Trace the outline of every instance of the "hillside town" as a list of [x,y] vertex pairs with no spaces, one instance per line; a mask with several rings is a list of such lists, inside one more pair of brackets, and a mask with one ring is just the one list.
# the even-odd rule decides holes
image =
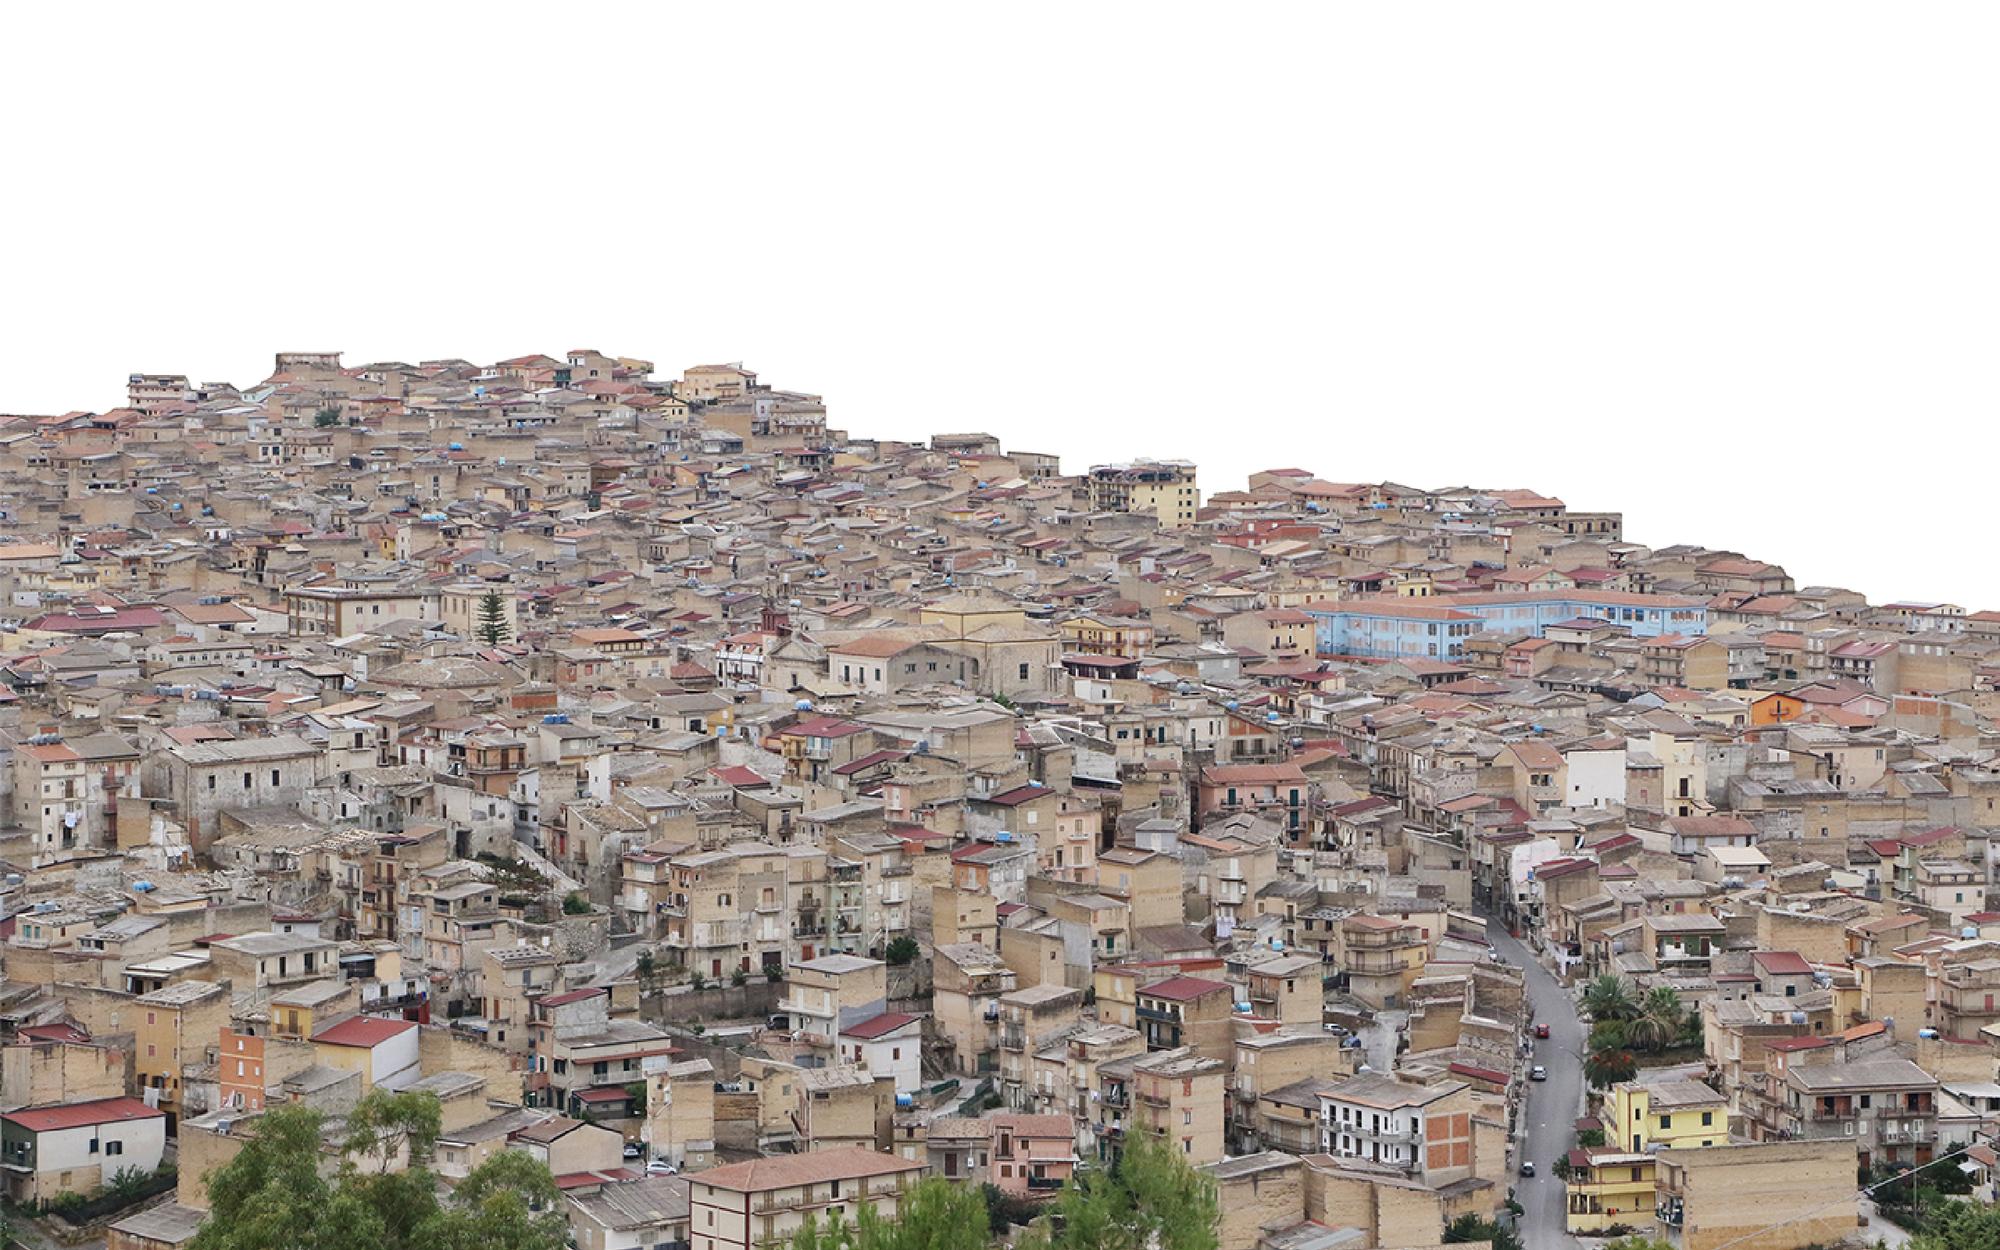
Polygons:
[[0,416],[0,1196],[41,1243],[182,1250],[205,1225],[212,1177],[284,1106],[314,1107],[336,1128],[378,1090],[435,1099],[434,1171],[447,1189],[506,1151],[546,1166],[577,1250],[741,1250],[787,1245],[806,1221],[884,1213],[931,1176],[983,1190],[1002,1241],[1144,1136],[1214,1185],[1221,1250],[1400,1250],[1467,1241],[1559,1248],[1638,1234],[1687,1250],[1901,1244],[1930,1217],[1921,1191],[1993,1201],[2000,1084],[2000,612],[1801,584],[1760,554],[1630,540],[1621,517],[1513,485],[1355,484],[1284,464],[1225,484],[1172,457],[1080,466],[976,432],[900,442],[839,429],[825,401],[732,363],[683,369],[583,349],[497,361],[346,364],[336,352],[287,352],[252,386],[134,373],[122,408]]

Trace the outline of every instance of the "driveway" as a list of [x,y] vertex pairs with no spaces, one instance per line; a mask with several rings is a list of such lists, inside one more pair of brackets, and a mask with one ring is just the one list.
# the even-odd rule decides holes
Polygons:
[[1575,1247],[1577,1243],[1566,1231],[1566,1197],[1563,1182],[1551,1173],[1552,1164],[1574,1144],[1573,1122],[1582,1115],[1584,1086],[1581,1058],[1586,1048],[1586,1033],[1569,994],[1501,924],[1488,920],[1487,936],[1505,961],[1523,969],[1534,1020],[1551,1026],[1551,1038],[1535,1041],[1535,1057],[1528,1062],[1546,1067],[1547,1081],[1526,1083],[1526,1096],[1518,1124],[1516,1165],[1522,1158],[1536,1163],[1538,1175],[1530,1179],[1515,1178],[1517,1198],[1525,1209],[1518,1223],[1523,1245],[1533,1250],[1549,1247]]

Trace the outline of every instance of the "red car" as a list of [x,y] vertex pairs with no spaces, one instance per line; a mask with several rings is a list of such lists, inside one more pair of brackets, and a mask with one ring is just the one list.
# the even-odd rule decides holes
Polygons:
[[1547,1039],[1550,1035],[1550,1026],[1546,1023],[1535,1025],[1535,1036],[1539,1039]]

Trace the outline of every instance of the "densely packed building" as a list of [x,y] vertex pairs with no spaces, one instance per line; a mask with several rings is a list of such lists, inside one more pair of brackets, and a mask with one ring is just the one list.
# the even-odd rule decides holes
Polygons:
[[[17,1204],[99,1192],[123,1169],[179,1161],[176,1200],[112,1224],[116,1246],[165,1250],[191,1238],[208,1202],[202,1182],[279,1102],[343,1112],[371,1088],[431,1091],[441,1105],[440,1176],[461,1177],[499,1149],[527,1150],[556,1174],[580,1248],[769,1246],[815,1212],[886,1209],[922,1174],[990,1184],[1027,1210],[1140,1134],[1158,1135],[1217,1180],[1228,1249],[1433,1245],[1459,1217],[1520,1214],[1532,1246],[1627,1225],[1705,1250],[1783,1223],[1763,1248],[1834,1239],[1855,1222],[1824,1204],[1868,1169],[1963,1159],[1984,1186],[2000,1099],[2000,914],[1987,899],[2000,858],[1999,611],[1869,600],[1736,552],[1633,542],[1616,512],[1583,512],[1528,489],[1337,482],[1281,467],[1204,497],[1193,463],[1145,458],[1075,470],[982,433],[897,442],[830,427],[827,405],[730,363],[661,380],[650,362],[582,350],[499,361],[345,364],[337,353],[285,353],[255,386],[133,374],[122,409],[0,417],[0,940],[0,1178]],[[1596,1028],[1586,1050],[1571,995],[1588,980]]]

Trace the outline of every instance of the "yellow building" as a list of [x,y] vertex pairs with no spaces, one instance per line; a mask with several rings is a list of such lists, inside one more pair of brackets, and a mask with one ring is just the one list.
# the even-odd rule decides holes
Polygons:
[[1615,1224],[1640,1225],[1650,1221],[1654,1208],[1656,1165],[1653,1155],[1603,1148],[1592,1150],[1575,1150],[1570,1153],[1571,1174],[1567,1182],[1567,1230],[1574,1234],[1595,1234]]
[[219,1035],[221,1028],[229,1023],[230,991],[227,986],[201,981],[178,981],[135,999],[134,1080],[141,1089],[156,1089],[157,1106],[168,1114],[170,1126],[180,1115],[182,1096],[181,1081],[185,1066],[198,1061]]
[[1726,1099],[1701,1081],[1679,1080],[1654,1082],[1622,1082],[1611,1087],[1603,1109],[1607,1146],[1570,1152],[1571,1176],[1567,1183],[1569,1232],[1589,1234],[1615,1224],[1634,1224],[1633,1212],[1645,1215],[1654,1211],[1656,1172],[1653,1150],[1728,1144],[1728,1112]]
[[1153,1054],[1133,1063],[1132,1127],[1152,1132],[1181,1152],[1190,1164],[1197,1167],[1220,1160],[1225,1154],[1225,1063],[1183,1049]]
[[1184,460],[1141,460],[1129,463],[1092,466],[1087,479],[1090,507],[1096,511],[1133,513],[1153,516],[1163,528],[1184,528],[1194,525],[1200,504],[1196,466]]
[[1655,1148],[1693,1147],[1727,1143],[1729,1134],[1727,1100],[1704,1083],[1690,1080],[1655,1082],[1624,1082],[1612,1086],[1604,1108],[1607,1143],[1613,1148],[1637,1152]]

